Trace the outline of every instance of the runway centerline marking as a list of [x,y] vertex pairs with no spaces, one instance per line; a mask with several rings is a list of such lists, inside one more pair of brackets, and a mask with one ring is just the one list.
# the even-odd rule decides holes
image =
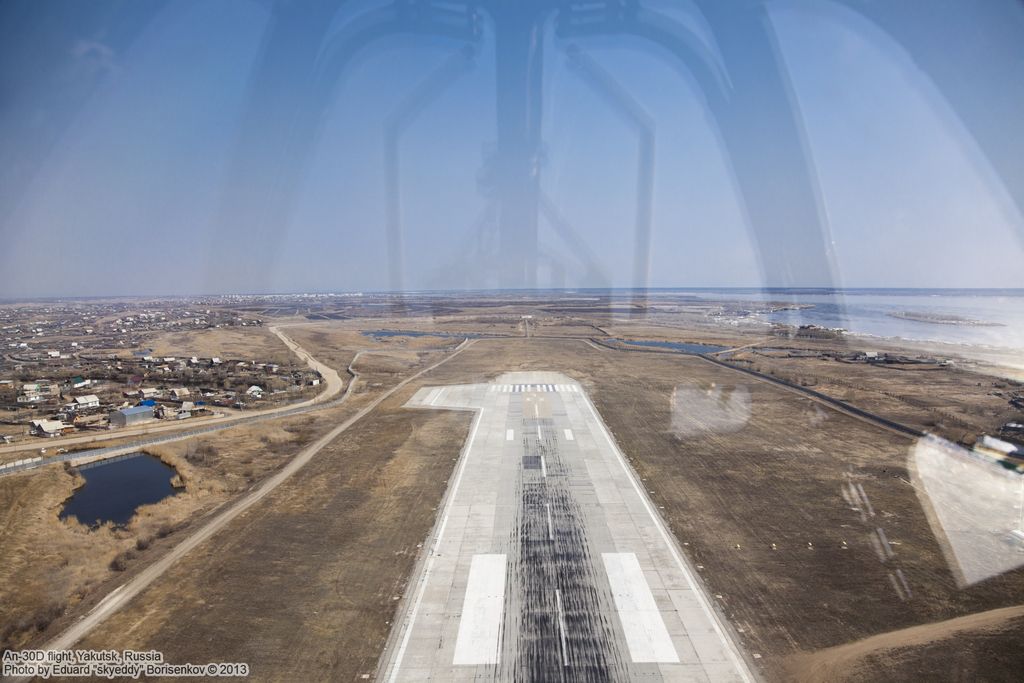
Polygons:
[[563,666],[569,666],[567,646],[566,624],[563,610],[560,590],[556,588],[555,592],[558,623],[560,634],[560,643],[563,662]]

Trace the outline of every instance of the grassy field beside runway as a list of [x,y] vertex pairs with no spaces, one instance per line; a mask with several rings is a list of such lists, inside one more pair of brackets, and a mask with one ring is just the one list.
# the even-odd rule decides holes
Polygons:
[[[1024,572],[1017,570],[966,589],[958,589],[907,476],[908,440],[835,412],[789,392],[687,356],[598,350],[579,341],[535,339],[482,340],[450,362],[398,392],[221,536],[192,555],[86,640],[89,647],[155,647],[173,661],[222,660],[251,662],[258,680],[297,676],[351,680],[374,669],[420,544],[424,541],[469,427],[469,414],[404,410],[401,404],[420,386],[485,381],[512,370],[558,370],[582,382],[701,577],[770,679],[799,675],[810,655],[884,633],[1010,605],[1024,592]],[[868,650],[847,660],[842,675],[869,680],[883,669],[913,677],[926,650],[928,671],[956,671],[966,678],[1002,679],[1015,674],[1014,657],[983,655],[1007,642],[999,629],[1020,627],[1012,620],[995,629],[956,631],[956,648],[916,643],[895,651]],[[852,486],[863,492],[872,509],[855,509],[843,493]],[[878,555],[879,528],[891,544],[892,555]],[[723,411],[701,407],[702,395]]]

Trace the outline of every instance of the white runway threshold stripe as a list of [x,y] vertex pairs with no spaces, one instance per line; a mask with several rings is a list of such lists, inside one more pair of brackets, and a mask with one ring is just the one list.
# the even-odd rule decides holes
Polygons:
[[514,430],[512,429],[507,429],[506,432],[506,440],[511,442],[514,438]]
[[506,554],[477,554],[472,558],[455,649],[453,665],[477,665],[498,663],[501,629],[503,613],[506,567]]
[[678,663],[679,659],[663,619],[642,571],[636,555],[632,553],[603,553],[602,556],[615,602],[632,660],[637,663]]
[[567,441],[573,441],[574,437],[573,433],[571,429],[564,429],[564,435]]

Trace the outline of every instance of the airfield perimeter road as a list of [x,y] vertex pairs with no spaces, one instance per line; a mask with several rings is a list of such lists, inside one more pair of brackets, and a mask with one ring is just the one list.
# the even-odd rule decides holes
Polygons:
[[754,679],[724,620],[720,618],[624,459],[583,388],[563,374],[548,372],[504,373],[492,383],[421,388],[408,403],[409,407],[478,411],[439,518],[382,659],[377,679],[391,681],[533,680],[564,681],[644,680],[745,681]]
[[[225,428],[237,423],[279,416],[285,413],[320,405],[336,397],[344,387],[344,383],[336,370],[312,357],[309,353],[281,331],[279,326],[271,326],[270,330],[294,353],[312,369],[319,372],[325,384],[324,389],[313,398],[300,402],[272,408],[197,420],[201,428],[215,426]],[[28,441],[10,445],[0,446],[0,454],[27,451],[34,451],[42,446],[51,449],[72,445],[117,439],[133,436],[193,431],[198,425],[181,422],[152,424],[136,428],[102,432],[86,435],[47,439],[43,441]],[[29,469],[61,460],[72,459],[68,458],[44,458],[20,469]]]
[[189,552],[215,535],[241,514],[264,498],[301,468],[322,449],[353,425],[363,418],[389,397],[414,380],[449,361],[474,343],[467,339],[460,346],[440,360],[408,377],[390,389],[382,393],[353,416],[304,449],[278,472],[266,480],[258,487],[213,517],[194,533],[184,539],[163,557],[109,594],[86,615],[42,648],[46,650],[62,650],[69,649],[108,617],[125,605]]

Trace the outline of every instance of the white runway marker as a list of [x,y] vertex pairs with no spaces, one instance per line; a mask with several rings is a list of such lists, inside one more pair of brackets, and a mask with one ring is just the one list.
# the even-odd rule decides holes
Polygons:
[[857,483],[856,488],[864,502],[868,512],[870,516],[875,516],[875,513],[871,504],[863,487],[860,483]]
[[896,574],[908,598],[913,597],[913,595],[909,586],[901,569],[897,568],[896,570]]
[[560,640],[563,663],[563,667],[569,665],[567,650],[566,624],[562,604],[560,590],[556,589],[555,593],[556,597],[556,604],[560,636]]
[[545,504],[547,517],[548,532],[548,536],[549,540],[554,540],[553,531],[553,522],[552,520],[550,504]]
[[892,587],[901,601],[906,601],[906,597],[896,578],[891,571],[888,574],[888,578]]
[[564,429],[564,434],[567,441],[573,441],[574,437],[573,433],[571,429]]
[[514,430],[512,429],[507,429],[506,432],[506,440],[511,442],[514,438]]
[[547,478],[547,473],[545,457],[541,454],[540,459],[542,477]]
[[472,558],[456,643],[453,665],[497,664],[499,659],[499,646],[504,600],[506,554],[477,554]]
[[885,533],[881,527],[877,527],[876,531],[886,558],[890,558],[894,557],[894,553]]
[[679,659],[660,612],[634,553],[602,553],[603,559],[632,660],[638,663],[678,663]]

